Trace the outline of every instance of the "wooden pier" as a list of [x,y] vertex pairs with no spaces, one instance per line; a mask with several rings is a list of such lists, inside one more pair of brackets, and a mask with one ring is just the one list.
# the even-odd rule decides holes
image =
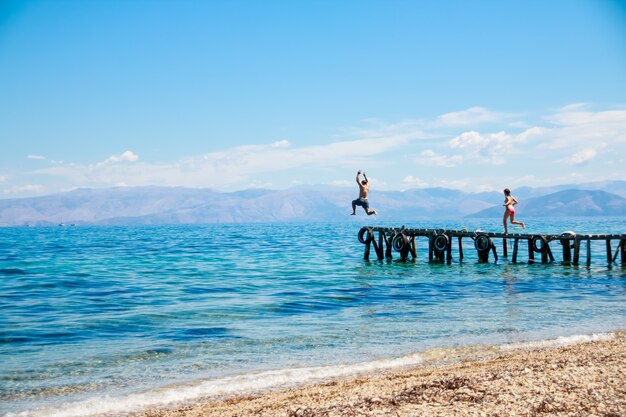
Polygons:
[[[453,246],[458,247],[458,260],[462,261],[464,257],[463,239],[471,239],[473,248],[477,253],[479,262],[488,262],[491,254],[496,262],[498,255],[496,241],[501,240],[502,256],[508,258],[508,241],[513,241],[511,261],[516,264],[520,257],[520,240],[527,248],[527,263],[548,263],[556,261],[550,246],[554,243],[560,244],[563,264],[579,265],[581,256],[581,244],[585,244],[586,265],[591,265],[591,241],[603,241],[606,248],[606,260],[609,265],[614,264],[619,256],[622,265],[626,265],[626,234],[577,234],[573,232],[565,232],[561,234],[513,234],[495,233],[479,231],[432,229],[414,229],[403,227],[399,228],[377,227],[362,227],[358,234],[358,241],[365,245],[364,259],[369,260],[372,248],[378,260],[392,259],[392,251],[398,252],[401,260],[413,259],[417,259],[417,248],[416,239],[423,238],[428,239],[428,262],[453,262]],[[611,250],[615,242],[615,251]]]

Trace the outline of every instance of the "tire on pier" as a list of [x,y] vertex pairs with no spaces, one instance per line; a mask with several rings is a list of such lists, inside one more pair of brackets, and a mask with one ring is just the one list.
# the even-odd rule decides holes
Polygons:
[[474,243],[475,249],[480,253],[484,253],[489,251],[492,247],[493,246],[493,242],[491,238],[486,235],[482,234],[475,236]]
[[396,235],[393,239],[392,243],[393,249],[397,252],[401,252],[404,247],[405,243],[405,239],[404,235],[401,233]]
[[443,233],[439,233],[434,236],[433,243],[435,250],[442,252],[446,250],[450,241],[448,236]]
[[365,244],[370,241],[372,240],[372,233],[370,229],[365,227],[364,227],[362,228],[361,228],[358,234],[358,239],[360,243]]
[[536,235],[531,238],[531,246],[533,251],[538,252],[542,252],[547,247],[548,243],[546,237],[542,235]]

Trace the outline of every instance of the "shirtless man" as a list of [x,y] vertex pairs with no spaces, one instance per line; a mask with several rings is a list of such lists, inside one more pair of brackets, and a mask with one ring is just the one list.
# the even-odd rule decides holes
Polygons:
[[377,211],[369,208],[368,197],[369,187],[369,183],[364,171],[363,174],[364,179],[360,180],[361,171],[359,170],[356,176],[356,181],[359,187],[359,198],[352,201],[352,205],[353,211],[352,215],[356,215],[356,205],[363,207],[367,215],[377,215]]

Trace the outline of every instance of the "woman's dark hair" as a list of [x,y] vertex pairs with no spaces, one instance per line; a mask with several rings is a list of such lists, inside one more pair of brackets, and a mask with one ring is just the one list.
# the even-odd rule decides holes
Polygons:
[[510,196],[510,190],[507,188],[504,189],[504,194],[508,196],[509,194]]

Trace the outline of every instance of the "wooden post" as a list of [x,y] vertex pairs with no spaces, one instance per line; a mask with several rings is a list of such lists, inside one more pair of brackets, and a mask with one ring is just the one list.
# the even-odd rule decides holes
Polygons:
[[[494,261],[498,262],[498,257],[495,243],[492,243],[491,249],[493,253],[494,257]],[[489,251],[487,251],[487,256],[486,260],[488,261],[488,255]]]
[[364,260],[369,260],[370,251],[371,239],[368,239],[366,242],[365,246],[364,255]]
[[515,238],[514,240],[513,253],[512,258],[512,262],[515,263],[517,262],[518,246],[519,242],[519,238]]
[[433,237],[434,236],[430,235],[428,237],[428,250],[429,254],[428,256],[429,262],[432,262],[433,260]]
[[611,264],[612,262],[612,252],[610,239],[607,238],[606,241],[606,248],[607,260],[608,264]]
[[400,252],[401,258],[404,262],[407,259],[409,251],[409,242],[406,236],[407,235],[402,234],[403,244],[402,250]]
[[508,245],[507,238],[503,238],[503,257],[506,258],[508,257]]
[[548,262],[548,249],[547,245],[548,245],[547,241],[545,241],[541,251],[541,262],[545,264],[546,263]]
[[446,260],[448,264],[450,264],[452,260],[452,252],[451,254],[452,242],[450,237],[448,240],[448,242],[446,248]]
[[413,235],[410,240],[410,245],[409,249],[413,259],[415,259],[417,258],[416,245],[416,239],[415,235]]
[[384,232],[381,230],[379,230],[378,241],[378,245],[374,245],[377,255],[379,261],[382,261],[384,258],[384,250],[383,252],[384,245],[383,247]]
[[463,253],[462,240],[462,236],[458,236],[459,252],[459,260],[463,260]]
[[395,234],[393,233],[388,237],[390,238],[385,237],[386,246],[386,250],[385,252],[386,258],[391,259],[392,259],[392,252],[393,240],[395,236]]
[[622,239],[620,240],[621,254],[621,263],[622,265],[626,265],[626,239]]
[[373,231],[372,234],[371,242],[374,249],[374,251],[378,259],[380,258],[379,255],[379,245],[378,247],[375,237],[374,239]]
[[569,264],[571,261],[571,247],[570,240],[568,239],[562,239],[560,240],[563,250],[563,262]]
[[530,264],[534,263],[534,251],[532,245],[532,239],[529,238],[527,241],[528,243],[528,257],[529,255],[528,263]]
[[616,260],[621,250],[621,248],[623,243],[624,242],[620,241],[612,258],[612,262],[613,264]]
[[573,263],[574,265],[578,265],[579,264],[580,248],[580,240],[577,236],[574,240],[574,254]]
[[550,247],[548,243],[546,243],[546,251],[550,262],[554,262],[555,259],[553,255]]
[[590,239],[587,239],[587,254],[586,265],[589,266],[590,266],[591,262],[591,241]]

